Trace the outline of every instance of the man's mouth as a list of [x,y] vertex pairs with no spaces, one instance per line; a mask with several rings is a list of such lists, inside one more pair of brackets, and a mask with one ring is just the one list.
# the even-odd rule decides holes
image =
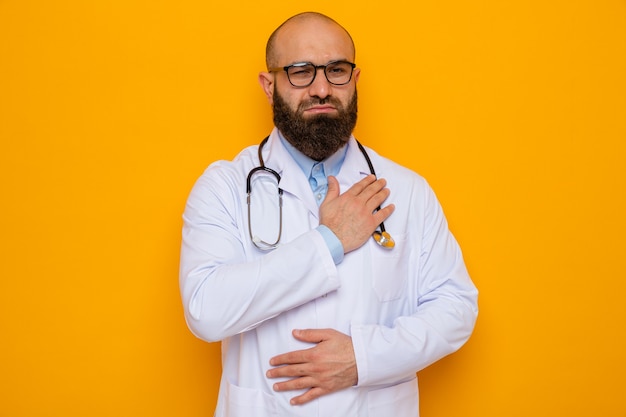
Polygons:
[[304,113],[311,114],[322,114],[333,113],[337,112],[337,110],[334,106],[330,105],[315,105],[305,109]]

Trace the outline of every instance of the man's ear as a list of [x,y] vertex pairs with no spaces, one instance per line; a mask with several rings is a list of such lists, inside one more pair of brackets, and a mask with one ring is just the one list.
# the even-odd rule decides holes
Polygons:
[[361,72],[360,68],[356,68],[354,71],[353,77],[354,75],[355,82],[358,82],[360,76],[360,72]]
[[273,73],[265,72],[260,72],[258,78],[258,80],[270,104],[273,105],[274,79]]

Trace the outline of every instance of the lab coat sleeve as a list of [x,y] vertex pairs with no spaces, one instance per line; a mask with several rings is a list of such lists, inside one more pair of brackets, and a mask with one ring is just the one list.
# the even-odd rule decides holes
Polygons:
[[477,291],[467,272],[459,246],[450,232],[442,210],[432,190],[426,184],[426,195],[423,206],[423,233],[416,253],[412,253],[410,258],[419,260],[417,275],[408,279],[417,280],[417,306],[413,314],[397,317],[391,326],[372,324],[352,325],[351,330],[357,363],[359,386],[397,383],[397,381],[413,377],[416,372],[460,348],[468,339],[473,329],[477,316]]
[[312,230],[268,253],[251,258],[245,254],[244,246],[248,231],[240,231],[242,207],[238,184],[233,181],[226,169],[215,169],[210,167],[197,182],[191,192],[184,212],[180,270],[180,287],[186,321],[191,331],[198,337],[207,341],[218,341],[256,327],[267,320],[329,292],[336,290],[339,286],[336,267],[322,236],[318,231]]

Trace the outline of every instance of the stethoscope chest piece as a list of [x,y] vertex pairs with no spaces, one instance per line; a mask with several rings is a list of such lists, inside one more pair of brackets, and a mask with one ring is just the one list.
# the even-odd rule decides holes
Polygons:
[[388,232],[376,230],[372,235],[373,239],[375,240],[377,244],[384,248],[389,249],[391,249],[395,247],[395,242],[394,240]]

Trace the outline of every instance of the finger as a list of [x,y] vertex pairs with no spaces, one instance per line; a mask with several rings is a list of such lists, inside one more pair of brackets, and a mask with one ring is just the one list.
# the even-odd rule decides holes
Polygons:
[[[310,367],[305,364],[297,364],[295,365],[290,365],[280,366],[276,368],[269,369],[265,374],[265,376],[271,379],[276,378],[295,378],[300,379],[307,376],[311,375]],[[294,386],[287,383],[290,381],[282,381],[279,386]],[[296,384],[294,389],[303,388],[297,385]]]
[[327,392],[318,387],[313,387],[305,392],[304,394],[294,397],[290,401],[290,405],[301,405],[311,401],[320,397]]
[[333,176],[328,176],[327,178],[328,184],[327,193],[325,199],[330,201],[331,200],[338,197],[340,193],[340,187],[337,179]]
[[387,190],[389,189],[385,188],[387,184],[386,180],[382,178],[378,178],[373,182],[368,185],[362,189],[360,193],[355,195],[357,197],[361,199],[365,202],[369,202],[373,198],[377,196],[380,198],[379,194],[382,193],[384,194],[383,200],[389,195]]
[[367,208],[373,210],[379,206],[381,206],[384,201],[388,198],[390,194],[390,190],[387,188],[380,188],[379,190],[369,196],[366,203]]
[[295,329],[292,333],[294,337],[298,340],[305,342],[314,343],[319,343],[329,338],[328,329]]
[[307,389],[320,385],[313,377],[307,376],[297,377],[286,381],[278,382],[274,383],[272,387],[274,391],[279,392],[301,390]]
[[[308,362],[310,357],[309,353],[315,346],[311,348],[302,350],[293,351],[278,355],[270,359],[270,365],[275,366]],[[329,329],[304,329],[306,330],[296,329],[291,332],[295,338],[301,341],[316,344],[329,338]]]
[[384,207],[379,210],[373,215],[375,220],[375,222],[379,224],[383,222],[393,213],[395,209],[395,205],[391,204],[389,205]]
[[277,366],[294,364],[306,362],[304,351],[294,351],[278,355],[270,359],[270,366]]
[[[310,367],[305,364],[296,364],[292,365],[285,365],[270,369],[266,373],[266,377],[271,378],[298,377],[306,376],[311,374]],[[285,384],[285,382],[282,383]]]
[[350,187],[347,192],[356,196],[360,195],[365,189],[377,180],[375,175],[371,174],[370,174],[365,177]]

